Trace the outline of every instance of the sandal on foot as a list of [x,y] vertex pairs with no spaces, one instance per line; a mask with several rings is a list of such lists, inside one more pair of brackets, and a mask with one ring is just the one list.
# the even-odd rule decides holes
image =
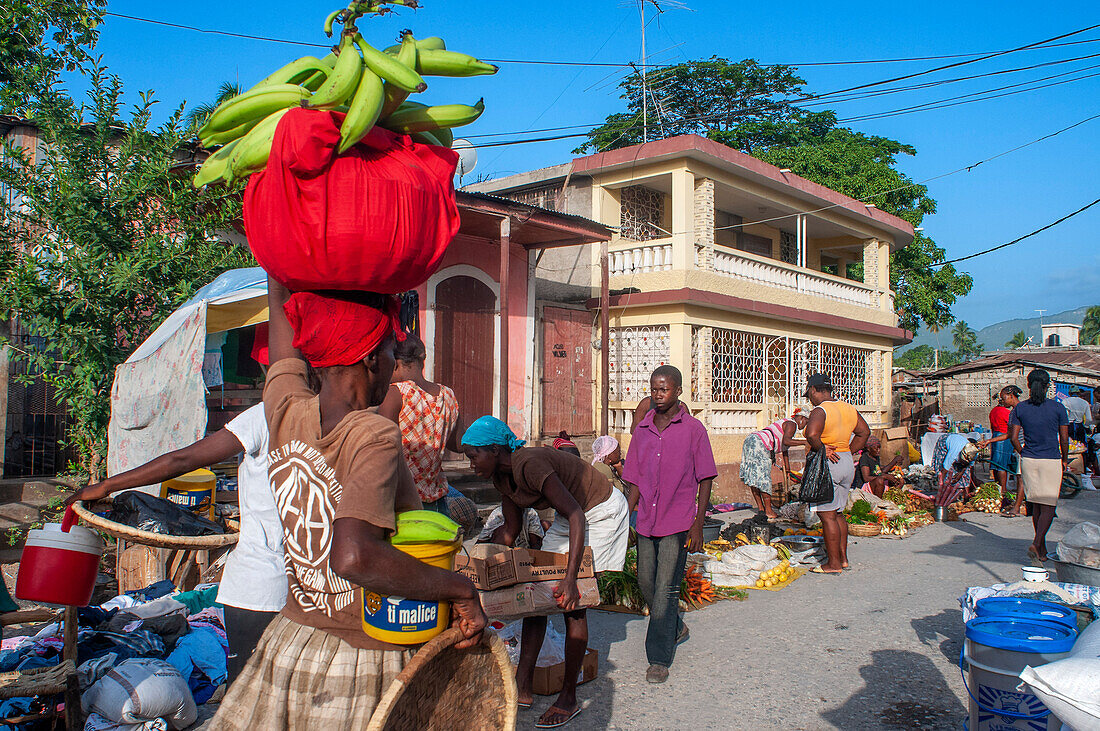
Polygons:
[[815,567],[810,569],[810,573],[832,575],[838,575],[842,573],[842,571],[829,571],[825,570],[820,567]]
[[[582,708],[579,702],[575,709],[571,712],[553,706],[546,711],[535,724],[535,728],[557,728],[566,725],[581,712]],[[564,718],[555,722],[544,721],[545,717],[555,711]]]

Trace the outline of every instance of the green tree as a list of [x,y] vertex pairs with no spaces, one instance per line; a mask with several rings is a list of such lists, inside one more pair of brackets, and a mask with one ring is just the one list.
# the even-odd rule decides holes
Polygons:
[[145,92],[130,113],[123,110],[121,81],[93,62],[89,65],[89,99],[80,106],[60,92],[56,72],[41,86],[49,92],[25,100],[41,136],[35,155],[7,143],[0,179],[17,197],[19,205],[0,214],[0,319],[17,318],[25,333],[43,338],[49,350],[13,350],[13,356],[27,358],[65,401],[70,421],[67,442],[78,450],[81,472],[92,477],[103,473],[110,390],[115,368],[176,307],[225,269],[252,264],[248,250],[219,241],[217,232],[227,230],[240,214],[239,186],[210,194],[195,192],[190,183],[190,167],[178,162],[192,132],[179,107],[162,126],[152,126],[153,94]]
[[923,344],[911,348],[894,360],[894,366],[903,368],[920,370],[931,368],[934,362],[934,350],[931,345]]
[[[794,105],[805,96],[804,81],[788,66],[762,66],[752,59],[736,63],[715,56],[707,60],[685,62],[653,71],[647,78],[646,121],[647,139],[656,139],[690,133],[703,135],[854,198],[875,202],[878,208],[920,227],[925,215],[935,213],[936,205],[924,185],[918,185],[896,168],[898,155],[916,155],[913,147],[888,138],[863,134],[838,125],[834,111],[808,111]],[[896,306],[901,327],[915,331],[920,324],[944,326],[954,321],[950,307],[971,290],[972,278],[949,265],[934,266],[946,258],[944,250],[918,231],[912,244],[891,255],[891,285],[897,293]],[[579,153],[618,148],[642,142],[642,86],[640,74],[632,73],[619,84],[629,111],[612,115],[589,133],[587,142],[575,151]]]
[[977,334],[964,320],[960,320],[955,325],[952,331],[953,343],[956,349],[956,354],[960,360],[966,360],[981,354],[982,348],[977,339]]
[[1028,338],[1025,331],[1021,330],[1014,334],[1010,340],[1005,343],[1005,347],[1014,349],[1016,348],[1020,348],[1027,344]]
[[98,28],[107,4],[106,0],[5,0],[0,6],[0,89],[0,112],[26,115],[24,105],[43,81],[63,70],[73,71],[91,58],[89,54],[98,37]]
[[1086,312],[1079,335],[1079,343],[1089,345],[1100,345],[1100,306],[1091,306]]

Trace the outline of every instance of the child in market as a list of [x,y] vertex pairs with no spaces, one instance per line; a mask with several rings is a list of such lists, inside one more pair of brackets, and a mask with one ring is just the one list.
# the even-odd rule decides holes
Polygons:
[[[586,461],[561,450],[543,447],[527,447],[502,420],[485,415],[473,423],[462,437],[462,446],[477,476],[491,480],[501,495],[504,526],[499,536],[502,543],[511,547],[521,530],[525,508],[554,508],[556,516],[543,538],[542,550],[568,554],[566,575],[553,591],[559,606],[564,612],[566,628],[564,686],[554,703],[538,720],[535,728],[555,728],[566,724],[582,710],[576,698],[576,681],[587,646],[588,632],[586,610],[577,608],[580,595],[576,580],[586,544],[592,548],[595,572],[623,569],[630,527],[626,498]],[[520,707],[529,707],[533,701],[532,686],[535,664],[544,639],[547,620],[546,616],[524,618],[517,680]]]

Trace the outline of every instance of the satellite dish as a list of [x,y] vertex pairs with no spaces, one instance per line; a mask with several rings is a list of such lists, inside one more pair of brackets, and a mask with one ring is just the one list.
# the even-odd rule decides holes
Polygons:
[[456,139],[452,144],[451,148],[459,154],[459,159],[456,171],[460,178],[473,171],[476,166],[478,159],[477,151],[471,142],[465,139]]

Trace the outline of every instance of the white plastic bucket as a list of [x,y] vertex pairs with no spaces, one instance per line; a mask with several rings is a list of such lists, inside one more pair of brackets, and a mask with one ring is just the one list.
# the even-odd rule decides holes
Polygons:
[[1020,617],[991,616],[976,618],[967,623],[965,644],[960,659],[960,671],[967,662],[970,671],[963,677],[970,698],[968,730],[973,731],[1054,731],[1062,725],[1035,695],[1023,688],[1019,676],[1026,666],[1037,666],[1067,657],[1076,638],[1076,630],[1059,623]]

